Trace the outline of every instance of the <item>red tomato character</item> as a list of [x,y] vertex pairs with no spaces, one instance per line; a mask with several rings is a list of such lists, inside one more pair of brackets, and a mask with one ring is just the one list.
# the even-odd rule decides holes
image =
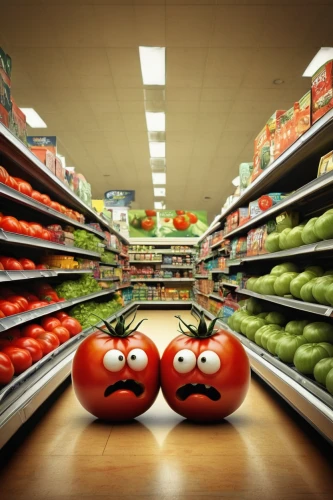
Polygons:
[[134,328],[130,329],[135,317],[129,325],[125,326],[124,319],[121,315],[115,327],[104,321],[107,331],[101,329],[90,335],[81,343],[74,356],[72,368],[72,380],[75,393],[82,406],[89,412],[99,418],[110,421],[127,421],[135,418],[149,409],[156,399],[159,389],[159,353],[152,340],[137,330],[142,321]]
[[173,224],[176,230],[180,231],[184,231],[188,229],[190,225],[190,220],[184,216],[182,215],[178,215],[177,217],[173,218]]
[[207,327],[203,313],[197,327],[185,324],[178,315],[177,318],[188,328],[189,332],[184,332],[180,323],[180,330],[183,334],[175,338],[167,347],[161,359],[161,385],[164,397],[171,408],[180,415],[193,421],[202,422],[220,421],[235,411],[242,403],[248,391],[250,380],[250,364],[244,348],[236,338],[226,331],[214,329],[217,318]]

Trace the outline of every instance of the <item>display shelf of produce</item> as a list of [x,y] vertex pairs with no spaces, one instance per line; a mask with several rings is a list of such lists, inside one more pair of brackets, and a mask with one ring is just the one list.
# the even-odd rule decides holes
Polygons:
[[[30,150],[7,129],[4,125],[0,123],[0,150],[3,157],[7,157],[17,165],[32,178],[38,178],[39,183],[44,185],[46,189],[65,205],[69,205],[73,208],[101,224],[127,244],[129,244],[128,240],[116,230],[109,225],[109,222],[95,212],[92,208],[88,206],[67,186],[50,171]],[[4,160],[3,165],[6,166]]]
[[144,264],[161,264],[162,262],[162,260],[129,260],[129,263]]
[[187,255],[196,253],[192,250],[182,251],[176,251],[169,249],[151,249],[153,250],[138,251],[134,251],[130,250],[128,254],[153,254],[170,255]]
[[161,264],[161,269],[182,269],[180,270],[187,269],[193,269],[193,265],[171,265],[163,264],[162,266]]
[[209,277],[208,275],[198,274],[196,274],[195,277],[197,279],[208,279]]
[[300,166],[302,169],[302,160],[312,155],[317,151],[319,152],[327,147],[327,151],[332,150],[332,144],[331,139],[333,132],[333,110],[332,109],[315,123],[292,145],[285,151],[252,183],[234,203],[232,203],[224,213],[219,216],[219,221],[223,220],[226,216],[240,207],[245,206],[251,201],[268,192],[271,187],[279,179],[285,179],[287,174],[289,174],[295,167]]
[[141,279],[137,278],[131,278],[131,281],[134,282],[180,282],[192,282],[196,280],[193,278],[145,278]]
[[210,292],[209,297],[220,301],[223,302],[225,301],[225,298],[215,293],[211,293]]
[[332,190],[333,184],[333,171],[321,176],[306,184],[299,189],[295,191],[283,200],[239,227],[230,232],[225,235],[225,238],[228,239],[237,235],[246,233],[250,228],[259,226],[268,220],[272,219],[275,215],[288,208],[295,207],[296,208],[301,201],[303,205],[305,200],[310,201],[313,196],[319,196],[324,192]]
[[36,270],[14,271],[0,271],[0,283],[5,282],[11,282],[23,280],[27,280],[41,278],[49,278],[56,277],[60,275],[85,274],[90,274],[93,272],[91,269],[85,270],[87,269],[59,269],[55,270],[51,269],[47,270]]
[[73,219],[39,202],[34,199],[23,194],[18,191],[13,189],[9,187],[4,184],[0,183],[0,196],[7,199],[12,201],[18,203],[23,206],[37,211],[38,212],[48,216],[59,221],[65,222],[65,223],[87,231],[93,233],[98,236],[104,240],[105,238],[105,234],[90,226],[89,225],[80,223]]
[[141,300],[136,300],[131,303],[135,305],[135,306],[144,305],[183,305],[181,304],[188,305],[192,305],[193,301],[191,300],[145,300],[139,301]]
[[49,249],[67,253],[80,255],[98,258],[100,258],[100,253],[86,250],[82,249],[78,247],[70,246],[54,243],[50,241],[18,234],[4,231],[0,228],[0,242],[3,243],[30,247],[39,248]]
[[303,245],[299,247],[294,248],[277,252],[266,254],[250,257],[243,257],[240,262],[247,262],[264,260],[279,259],[289,258],[295,256],[315,253],[320,252],[322,253],[327,252],[331,252],[333,249],[333,239],[322,241],[307,245]]
[[218,247],[223,243],[224,239],[221,239],[221,240],[217,242],[210,246],[211,251],[212,250]]
[[[219,320],[216,325],[227,330],[241,342],[250,360],[251,368],[269,385],[277,392],[331,443],[333,443],[333,398],[315,382],[299,373],[295,368],[285,364],[275,357],[270,354],[242,335],[232,330],[223,322]],[[203,311],[208,318],[213,319],[215,316],[195,302],[192,306],[200,311]]]
[[[93,327],[89,327],[63,344],[36,363],[20,375],[16,377],[7,385],[0,390],[0,449],[11,437],[32,415],[38,408],[71,373],[72,361],[76,350],[80,344],[89,334],[93,332]],[[135,307],[134,303],[129,303],[107,319],[111,322],[121,314],[125,316],[129,315]],[[99,322],[96,326],[101,326],[103,322]]]
[[117,290],[115,289],[108,289],[106,290],[102,290],[94,293],[57,303],[48,305],[40,308],[14,315],[5,317],[6,318],[0,318],[0,332],[5,331],[11,328],[19,326],[27,322],[38,318],[78,304],[84,302],[107,295]]
[[117,285],[117,290],[119,290],[127,288],[133,288],[133,286],[129,283],[124,283],[122,284],[118,286]]
[[288,298],[272,295],[263,295],[244,289],[237,288],[236,292],[240,294],[253,297],[262,300],[275,303],[280,305],[298,310],[300,310],[318,315],[329,317],[333,317],[333,308],[329,306],[313,303],[305,302]]
[[113,247],[105,246],[105,250],[116,254],[120,254],[121,253],[120,250]]
[[[120,265],[118,262],[110,263],[106,263],[108,264],[101,262],[103,261],[99,261],[99,266],[104,268],[113,267],[120,267]],[[121,268],[124,270],[126,270],[126,268]]]
[[108,278],[95,278],[97,282],[98,281],[103,281],[107,282],[116,281],[120,281],[120,277],[110,277]]

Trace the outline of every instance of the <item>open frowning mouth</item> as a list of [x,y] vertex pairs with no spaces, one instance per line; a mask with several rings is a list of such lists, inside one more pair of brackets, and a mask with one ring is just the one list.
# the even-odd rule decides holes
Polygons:
[[104,393],[104,397],[107,397],[111,395],[115,392],[121,390],[125,390],[130,391],[134,393],[136,397],[138,397],[142,395],[144,391],[144,385],[132,379],[129,379],[125,380],[120,380],[118,381],[114,384],[107,387]]
[[179,400],[184,401],[191,395],[203,395],[207,397],[213,401],[217,401],[221,398],[221,394],[213,387],[208,385],[200,384],[187,384],[180,387],[176,392],[176,396]]

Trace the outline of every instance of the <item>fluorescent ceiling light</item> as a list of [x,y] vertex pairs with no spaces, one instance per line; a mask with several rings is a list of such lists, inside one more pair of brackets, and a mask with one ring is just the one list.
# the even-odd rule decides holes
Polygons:
[[165,142],[149,142],[150,156],[152,158],[164,158],[165,156]]
[[165,85],[165,47],[139,47],[139,52],[141,68],[142,76],[144,85]]
[[232,180],[232,184],[237,187],[240,185],[240,177],[238,176]]
[[47,128],[47,125],[33,108],[20,108],[23,113],[25,114],[28,125],[33,128]]
[[146,112],[146,114],[147,128],[149,132],[164,132],[165,130],[165,113],[163,112]]
[[161,173],[153,172],[152,175],[153,184],[156,185],[162,185],[166,184],[166,173]]
[[333,59],[333,48],[331,47],[322,47],[317,53],[308,66],[303,74],[303,77],[312,77],[320,67],[324,65],[329,60]]
[[165,197],[166,195],[166,190],[165,188],[157,187],[155,188],[154,189],[154,196],[157,197]]
[[156,201],[154,203],[154,208],[157,209],[161,209],[165,208],[165,206],[164,202]]

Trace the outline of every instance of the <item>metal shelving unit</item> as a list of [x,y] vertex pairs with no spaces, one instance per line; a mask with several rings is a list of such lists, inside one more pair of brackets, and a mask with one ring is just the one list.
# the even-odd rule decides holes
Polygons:
[[206,293],[199,291],[201,290],[195,289],[194,288],[194,292],[198,294],[202,295],[208,298],[210,297],[210,294],[206,294]]
[[147,300],[143,301],[137,300],[132,302],[135,306],[144,305],[192,305],[194,301],[190,300],[161,300],[155,301],[157,300]]
[[208,275],[198,274],[196,274],[195,277],[197,279],[208,279],[209,277]]
[[[237,338],[242,344],[249,358],[252,369],[297,411],[330,442],[333,443],[333,398],[322,388],[310,379],[297,372],[297,370],[283,363],[275,357],[270,354],[242,335],[230,329],[226,324],[220,320],[216,322],[218,326],[228,331]],[[194,302],[193,307],[199,311],[203,311],[208,318],[213,319],[213,315],[198,304]]]
[[67,275],[80,274],[91,274],[93,270],[79,269],[52,269],[48,270],[35,270],[27,271],[29,270],[21,271],[0,271],[0,283],[34,279],[41,278],[51,278],[59,276]]
[[218,247],[223,243],[224,239],[222,239],[216,243],[210,246],[212,247],[209,248],[213,249]]
[[216,257],[217,255],[217,251],[213,252],[206,256],[198,259],[196,262],[198,264],[203,261],[210,260],[212,258]]
[[193,278],[148,278],[143,279],[135,278],[131,278],[131,282],[192,282],[196,280]]
[[128,240],[116,230],[109,225],[109,222],[95,212],[92,208],[88,206],[70,189],[47,168],[30,150],[7,129],[4,125],[0,123],[0,149],[3,155],[19,166],[24,172],[32,178],[36,178],[36,172],[38,172],[38,182],[41,184],[59,200],[66,205],[67,203],[73,208],[101,224],[127,244],[129,244]]
[[193,254],[196,252],[192,250],[185,251],[179,252],[181,251],[176,251],[169,249],[165,249],[161,248],[163,249],[155,249],[143,251],[134,251],[130,250],[128,254],[152,254],[171,255],[188,255]]
[[120,254],[121,252],[121,251],[115,248],[111,247],[105,246],[105,250],[116,254]]
[[162,260],[149,260],[129,260],[129,263],[144,264],[161,264],[162,262]]
[[229,282],[228,282],[223,281],[219,284],[227,287],[235,288],[238,288],[238,284],[229,283]]
[[107,278],[95,278],[97,282],[98,281],[108,282],[115,281],[120,281],[120,277],[111,277]]
[[222,297],[215,293],[211,293],[210,292],[209,297],[220,301],[223,302],[225,301],[224,297]]

